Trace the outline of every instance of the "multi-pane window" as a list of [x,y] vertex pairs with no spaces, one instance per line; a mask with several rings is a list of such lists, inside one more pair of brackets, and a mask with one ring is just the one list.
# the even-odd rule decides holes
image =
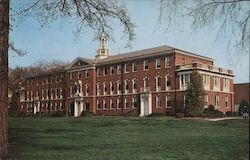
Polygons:
[[190,82],[190,74],[182,74],[184,75],[180,75],[180,89],[182,90],[186,90],[188,85]]
[[117,94],[121,94],[122,87],[122,83],[123,82],[119,81],[117,83],[118,88],[117,86]]
[[82,78],[81,77],[81,74],[78,70],[77,75],[78,73],[78,79]]
[[117,65],[117,74],[121,74],[121,65]]
[[114,81],[110,82],[110,93],[111,95],[114,94],[114,82],[112,82]]
[[137,64],[138,63],[134,62],[132,64],[132,72],[136,72],[137,70]]
[[144,60],[143,62],[144,70],[148,70],[149,68],[149,61],[148,60]]
[[110,66],[110,75],[113,75],[114,73],[114,66]]
[[223,90],[228,92],[229,90],[229,79],[228,78],[224,78],[223,81]]
[[136,108],[137,106],[137,99],[138,98],[134,97],[132,99],[132,108]]
[[146,76],[144,79],[144,88],[149,86],[148,78]]
[[120,109],[122,108],[120,100],[120,98],[118,98],[117,101],[117,108]]
[[205,95],[205,107],[209,106],[208,105],[208,95]]
[[170,57],[165,57],[165,68],[166,68],[170,67],[171,63],[170,65]]
[[161,89],[161,78],[162,77],[158,76],[156,78],[156,91],[160,91]]
[[219,86],[220,83],[219,82],[220,78],[216,76],[214,76],[214,84],[215,86]]
[[97,101],[97,110],[100,110],[101,108],[101,104],[99,98]]
[[162,59],[158,58],[156,60],[156,69],[162,68],[161,67],[161,60]]
[[225,98],[225,107],[228,108],[229,107],[228,104],[229,99],[227,95]]
[[203,74],[203,84],[205,85],[209,85],[210,83],[210,76],[205,74]]
[[89,70],[86,70],[85,73],[85,77],[88,78],[89,76]]
[[114,105],[114,100],[112,99],[110,99],[110,109],[114,109],[115,108]]
[[97,83],[97,95],[100,95],[101,90],[100,83]]
[[171,97],[170,96],[166,96],[166,108],[171,108]]
[[219,107],[219,95],[215,95],[215,106],[218,107]]
[[103,83],[103,87],[104,95],[108,94],[107,93],[107,87],[106,82]]
[[85,86],[86,97],[87,96],[89,95],[89,87],[87,83]]
[[166,77],[166,85],[165,83],[166,87],[166,90],[170,90],[171,81],[170,80],[170,75],[168,75],[170,74],[166,75],[165,79]]
[[161,96],[157,95],[159,96],[156,96],[156,108],[161,108],[162,107],[161,102],[162,104]]
[[103,109],[105,109],[106,111],[107,107],[108,109],[106,99],[104,99],[103,102]]
[[136,79],[133,79],[132,81],[133,89],[133,93],[136,93],[137,91],[137,84]]
[[125,109],[129,109],[129,105],[128,100],[126,97],[124,100],[125,105]]
[[125,69],[125,73],[129,73],[129,66],[127,62],[125,65],[124,63],[124,69],[125,67],[124,71]]
[[104,76],[108,75],[108,71],[107,67],[104,67],[103,70],[103,74]]
[[128,93],[129,91],[129,85],[128,80],[126,80],[124,81],[125,87],[125,93]]
[[100,77],[101,75],[101,69],[99,68],[97,68],[97,77]]

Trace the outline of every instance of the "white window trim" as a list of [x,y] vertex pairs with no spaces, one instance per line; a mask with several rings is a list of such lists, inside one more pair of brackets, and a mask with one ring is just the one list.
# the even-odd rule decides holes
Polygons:
[[[149,70],[149,61],[148,60],[144,60],[143,63],[143,70],[145,71]],[[146,65],[146,61],[147,63],[148,69],[145,69]]]
[[[161,58],[156,58],[155,61],[155,68],[157,69],[161,69]],[[160,66],[158,68],[158,60],[160,64],[159,63]]]

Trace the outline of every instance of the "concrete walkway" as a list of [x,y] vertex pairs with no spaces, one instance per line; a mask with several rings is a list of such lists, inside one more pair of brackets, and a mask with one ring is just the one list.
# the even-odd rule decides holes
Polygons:
[[218,121],[225,120],[238,119],[243,119],[243,117],[225,117],[223,118],[205,118],[205,120],[212,121]]
[[243,117],[239,116],[237,117],[231,117],[217,118],[208,118],[194,117],[183,117],[183,119],[186,119],[189,120],[187,119],[192,120],[190,119],[197,120],[212,121],[220,121],[224,120],[239,119],[243,119]]

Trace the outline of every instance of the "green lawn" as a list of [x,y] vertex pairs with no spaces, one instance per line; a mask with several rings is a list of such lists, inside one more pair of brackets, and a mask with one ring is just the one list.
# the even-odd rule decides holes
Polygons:
[[9,145],[10,159],[27,160],[83,160],[87,159],[104,160],[197,160],[249,160],[249,122],[246,120],[231,120],[215,122],[176,119],[172,117],[157,117],[149,118],[127,117],[99,117],[77,118],[18,118],[9,118]]

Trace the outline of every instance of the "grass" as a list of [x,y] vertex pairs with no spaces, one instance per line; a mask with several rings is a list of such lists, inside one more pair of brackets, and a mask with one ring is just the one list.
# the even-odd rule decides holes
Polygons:
[[215,122],[176,119],[172,117],[155,117],[149,118],[127,117],[99,117],[77,118],[9,118],[9,152],[11,160],[98,160],[249,160],[249,122],[246,120],[230,120]]

